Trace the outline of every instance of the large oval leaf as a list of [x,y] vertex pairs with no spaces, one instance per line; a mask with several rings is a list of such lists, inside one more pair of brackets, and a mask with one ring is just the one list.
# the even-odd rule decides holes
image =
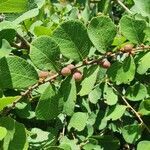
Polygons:
[[116,28],[114,24],[111,20],[111,19],[105,16],[99,16],[94,18],[93,18],[90,23],[88,29],[88,34],[92,42],[97,49],[98,50],[102,53],[104,53],[108,50],[107,49],[112,43],[116,34]]
[[44,70],[48,70],[52,69],[55,70],[59,70],[58,67],[59,69],[59,64],[58,62],[60,58],[59,55],[60,57],[60,51],[58,45],[48,36],[42,36],[38,38],[32,42],[30,50],[31,50],[30,55],[31,59],[33,62],[39,69]]
[[60,48],[61,53],[66,57],[75,60],[82,60],[88,55],[90,48],[91,44],[87,34],[87,30],[86,29],[82,23],[78,21],[67,21],[63,23],[54,31],[53,36],[53,37],[58,44]]
[[21,58],[16,56],[14,57],[4,57],[0,59],[0,84],[2,88],[15,88],[17,89],[26,88],[38,82],[38,75],[36,71],[33,66],[28,63],[28,62]]
[[127,16],[123,16],[120,21],[120,26],[122,34],[129,40],[134,43],[137,44],[142,43],[145,35],[143,31],[146,29],[146,22],[142,20],[135,20],[134,18]]

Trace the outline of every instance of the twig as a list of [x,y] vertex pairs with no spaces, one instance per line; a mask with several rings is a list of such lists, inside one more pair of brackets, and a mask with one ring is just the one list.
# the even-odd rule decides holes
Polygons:
[[19,34],[17,32],[16,36],[21,40],[22,44],[22,48],[25,48],[29,50],[30,49],[30,45],[26,39]]
[[144,122],[141,117],[138,113],[139,112],[135,112],[137,111],[131,106],[123,95],[119,92],[118,91],[111,83],[107,82],[107,84],[111,86],[114,91],[117,92],[117,93],[122,99],[127,106],[127,107],[131,109],[132,111],[138,119],[139,120],[141,125],[142,125],[146,128],[149,133],[150,133],[150,129],[148,127]]
[[116,0],[118,4],[124,8],[129,14],[134,14],[123,4],[120,0]]
[[57,73],[56,74],[52,76],[46,80],[43,80],[43,82],[39,82],[30,87],[23,93],[20,95],[24,96],[28,95],[32,90],[36,89],[39,85],[44,84],[51,81],[60,75]]

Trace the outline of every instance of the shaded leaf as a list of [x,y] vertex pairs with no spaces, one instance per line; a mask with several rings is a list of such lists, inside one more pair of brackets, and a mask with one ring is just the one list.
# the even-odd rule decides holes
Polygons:
[[41,96],[35,111],[36,113],[36,117],[39,119],[44,120],[48,120],[58,117],[56,116],[60,113],[59,110],[59,100],[58,96],[54,90],[53,89],[51,85],[49,85],[45,90]]
[[74,79],[73,80],[70,76],[64,80],[61,85],[61,87],[59,91],[61,96],[61,98],[63,101],[63,113],[64,113],[70,116],[74,113],[74,109],[76,101],[77,96],[76,95],[76,87]]
[[26,145],[27,139],[27,137],[24,125],[20,123],[19,123],[12,119],[8,117],[1,117],[0,120],[0,126],[1,126],[7,129],[7,134],[4,139],[3,145],[3,149],[6,150],[12,150],[12,148],[18,150],[16,149],[25,150],[24,148],[29,146]]
[[88,95],[93,88],[97,78],[98,70],[99,72],[99,67],[97,66],[91,66],[88,71],[86,75],[85,76],[84,80],[82,81],[81,86],[82,86],[80,92],[79,91],[80,96],[83,96]]
[[126,142],[129,143],[134,144],[141,136],[141,126],[139,125],[133,124],[135,125],[130,125],[124,126],[122,130],[122,134]]

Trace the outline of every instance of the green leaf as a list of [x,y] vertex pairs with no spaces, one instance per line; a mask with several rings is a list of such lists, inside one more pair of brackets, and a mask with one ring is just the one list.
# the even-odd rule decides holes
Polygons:
[[108,68],[107,74],[108,72],[108,76],[114,83],[115,81],[117,85],[122,84],[122,83],[127,84],[131,82],[134,78],[135,72],[135,65],[133,57],[129,56],[131,57],[127,57],[124,61],[123,63],[117,62],[113,63],[109,69]]
[[45,120],[49,120],[57,117],[59,113],[59,101],[58,96],[54,90],[53,89],[51,85],[49,85],[41,96],[37,106],[36,109],[36,116],[38,119]]
[[0,126],[1,126],[7,129],[7,134],[4,139],[3,146],[3,150],[12,150],[12,148],[16,150],[25,150],[25,147],[28,147],[27,142],[27,137],[24,125],[20,123],[17,122],[11,118],[7,117],[1,117],[0,120]]
[[105,16],[99,16],[94,18],[93,18],[90,23],[88,29],[88,34],[90,39],[94,45],[97,49],[99,51],[102,53],[105,53],[108,49],[109,45],[110,47],[112,43],[116,34],[116,28],[114,24],[111,20],[111,19]]
[[39,14],[39,10],[36,8],[34,9],[32,9],[24,13],[13,21],[14,24],[18,24],[28,19],[35,17]]
[[11,51],[12,51],[12,48],[7,40],[3,39],[2,40],[2,47],[0,49],[0,58],[5,57],[3,56],[8,56]]
[[120,21],[120,26],[122,34],[130,41],[136,44],[139,44],[143,42],[144,38],[145,35],[143,31],[146,29],[146,22],[143,20],[135,20],[135,19],[131,17],[126,15],[127,16],[123,16]]
[[55,129],[53,128],[52,127],[53,131],[44,131],[38,128],[32,128],[30,132],[31,136],[29,137],[28,138],[29,143],[32,143],[32,145],[36,145],[36,147],[41,147],[41,143],[44,144],[45,148],[49,143],[49,145],[55,143],[56,133]]
[[84,96],[89,94],[93,88],[97,78],[98,70],[99,72],[99,67],[97,66],[91,66],[88,71],[86,75],[85,76],[84,80],[82,81],[81,86],[82,86],[80,92],[79,91],[80,96]]
[[12,22],[6,21],[2,21],[4,22],[0,22],[0,47],[2,43],[2,39],[5,39],[9,42],[13,42],[14,39],[16,35],[16,27]]
[[150,99],[145,99],[147,100],[143,100],[140,104],[139,109],[138,111],[140,115],[148,115],[149,117],[150,113]]
[[2,87],[3,88],[15,88],[17,89],[26,88],[38,82],[38,75],[36,71],[33,66],[28,63],[28,62],[23,59],[19,57],[14,56],[12,57],[8,57],[6,58],[4,57],[0,59],[0,84]]
[[150,52],[149,52],[145,54],[138,62],[137,72],[140,74],[142,74],[146,73],[146,72],[150,67],[150,63],[148,63],[148,61],[150,57]]
[[16,0],[0,0],[0,13],[18,13],[23,12],[27,10],[28,2],[27,0],[18,0],[20,1]]
[[77,139],[71,140],[69,139],[65,136],[63,136],[60,141],[60,146],[59,147],[64,149],[62,150],[80,150],[79,144],[78,146],[77,143],[78,142]]
[[110,108],[107,114],[106,119],[109,120],[110,120],[110,119],[114,121],[115,120],[120,119],[123,115],[124,114],[127,107],[125,105],[121,105],[117,104],[117,105],[110,107]]
[[149,150],[150,148],[150,141],[140,141],[137,145],[137,150]]
[[147,90],[145,86],[141,83],[136,83],[132,86],[128,87],[125,94],[127,99],[133,101],[137,101],[141,100],[145,98],[147,94]]
[[17,101],[22,97],[18,96],[14,96],[16,97],[6,97],[0,98],[0,111],[4,109],[3,108],[10,104],[12,104],[12,103]]
[[54,31],[53,36],[54,39],[58,44],[60,48],[61,53],[66,57],[71,59],[79,61],[79,60],[83,60],[88,55],[91,45],[90,41],[88,37],[86,28],[84,26],[81,22],[77,21],[70,20],[70,21],[63,22],[58,28]]
[[39,37],[32,42],[30,49],[30,55],[31,59],[33,62],[39,69],[44,70],[54,70],[58,71],[59,69],[59,62],[58,64],[60,57],[60,51],[58,45],[48,36],[43,36]]
[[126,142],[129,143],[134,144],[141,136],[141,126],[139,125],[133,124],[135,125],[128,125],[124,126],[122,130],[122,134]]
[[67,115],[71,116],[74,112],[75,105],[77,96],[76,87],[74,79],[73,80],[70,76],[64,80],[61,85],[61,88],[59,90],[61,97],[61,98],[63,102],[63,113],[65,113]]
[[99,86],[100,85],[96,86],[89,94],[88,97],[90,102],[94,104],[96,104],[101,97],[102,93],[102,91]]
[[82,131],[85,127],[87,122],[88,116],[88,114],[83,112],[77,112],[72,115],[74,116],[72,116],[68,126],[68,130],[69,130],[73,127],[74,128],[78,131]]
[[0,141],[2,141],[5,137],[7,134],[7,129],[5,127],[1,127],[0,125]]
[[104,100],[105,98],[105,103],[109,105],[113,105],[117,103],[118,99],[118,97],[115,93],[113,89],[106,84],[104,88],[103,94]]
[[146,18],[146,16],[150,18],[150,7],[149,3],[150,5],[150,0],[144,0],[144,3],[143,0],[133,0],[134,2],[134,4],[132,8],[130,9],[135,13],[139,13],[143,15],[141,16],[145,16]]
[[98,141],[98,145],[100,145],[102,149],[103,150],[118,150],[120,146],[120,141],[115,137],[111,135],[93,135],[92,138],[96,139]]

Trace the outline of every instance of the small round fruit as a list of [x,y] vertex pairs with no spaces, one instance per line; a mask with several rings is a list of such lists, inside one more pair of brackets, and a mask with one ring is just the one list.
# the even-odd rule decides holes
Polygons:
[[124,52],[131,52],[133,48],[133,45],[131,44],[126,44],[124,47]]
[[112,65],[111,64],[107,59],[103,59],[105,60],[102,60],[101,65],[102,67],[107,69],[108,68]]
[[49,76],[49,72],[47,71],[43,71],[39,72],[38,76],[39,74],[39,78],[45,79]]
[[71,71],[72,70],[76,67],[72,64],[68,64],[70,65],[67,65],[67,69],[68,67]]
[[71,73],[71,69],[67,68],[69,67],[65,67],[61,70],[61,74],[64,76],[69,76]]
[[81,81],[83,76],[82,75],[79,71],[75,72],[74,71],[73,77],[75,80],[76,81]]

